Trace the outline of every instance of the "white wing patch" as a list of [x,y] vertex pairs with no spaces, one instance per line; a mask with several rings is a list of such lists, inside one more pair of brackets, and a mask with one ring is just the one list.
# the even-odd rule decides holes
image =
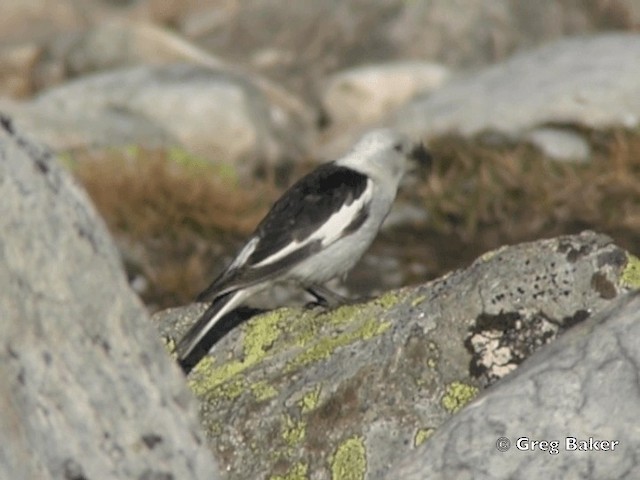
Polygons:
[[282,258],[314,241],[320,240],[323,248],[329,245],[341,238],[343,232],[353,221],[357,216],[361,209],[370,202],[372,195],[373,185],[371,180],[367,180],[367,186],[360,196],[349,205],[344,205],[327,219],[325,223],[318,226],[319,228],[311,235],[301,241],[294,241],[272,255],[253,265],[255,267],[261,267],[272,263]]
[[245,264],[247,260],[255,250],[259,242],[259,238],[253,237],[243,248],[238,254],[231,264],[227,270],[237,269],[241,267]]

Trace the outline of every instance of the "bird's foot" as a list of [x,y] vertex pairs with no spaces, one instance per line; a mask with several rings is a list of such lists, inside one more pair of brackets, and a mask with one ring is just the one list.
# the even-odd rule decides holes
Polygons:
[[368,298],[360,298],[354,299],[343,296],[323,286],[315,285],[305,290],[316,299],[306,304],[306,308],[317,308],[330,309],[345,305],[354,305],[368,300]]

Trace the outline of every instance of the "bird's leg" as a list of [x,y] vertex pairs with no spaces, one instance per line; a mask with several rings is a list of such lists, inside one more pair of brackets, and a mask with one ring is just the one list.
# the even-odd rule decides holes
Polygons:
[[316,302],[311,303],[313,304],[321,306],[325,308],[334,308],[341,305],[352,303],[354,302],[352,300],[337,293],[321,285],[314,285],[305,289],[307,292],[316,298]]

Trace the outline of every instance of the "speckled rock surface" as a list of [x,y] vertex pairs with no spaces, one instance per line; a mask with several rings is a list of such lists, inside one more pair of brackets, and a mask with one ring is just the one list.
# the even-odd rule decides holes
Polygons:
[[514,374],[498,383],[448,422],[425,444],[389,473],[388,480],[535,478],[566,480],[615,478],[620,479],[640,479],[640,426],[638,422],[640,415],[640,294],[636,293],[622,298],[613,305],[574,328],[527,360]]
[[0,298],[0,479],[128,479],[143,480],[181,478],[214,480],[219,477],[197,421],[196,405],[178,370],[170,362],[148,321],[147,313],[128,285],[116,250],[102,222],[82,190],[45,149],[15,130],[5,118],[0,121]]
[[[588,232],[504,248],[486,254],[468,267],[428,284],[389,293],[366,304],[347,306],[325,313],[315,310],[282,309],[253,318],[224,337],[190,376],[189,383],[201,401],[201,413],[215,456],[231,478],[382,478],[393,464],[427,440],[440,425],[475,396],[481,387],[514,369],[526,356],[565,329],[603,309],[632,284],[637,261],[603,235]],[[202,310],[201,304],[162,312],[153,317],[170,344]]]

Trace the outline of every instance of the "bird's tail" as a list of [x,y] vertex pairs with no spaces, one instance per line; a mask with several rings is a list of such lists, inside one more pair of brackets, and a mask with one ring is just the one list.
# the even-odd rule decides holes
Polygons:
[[235,308],[246,298],[247,294],[246,290],[241,289],[224,294],[214,299],[208,308],[182,338],[178,343],[177,348],[178,362],[185,373],[187,373],[206,355],[211,347],[211,345],[207,338],[213,327],[223,316]]

